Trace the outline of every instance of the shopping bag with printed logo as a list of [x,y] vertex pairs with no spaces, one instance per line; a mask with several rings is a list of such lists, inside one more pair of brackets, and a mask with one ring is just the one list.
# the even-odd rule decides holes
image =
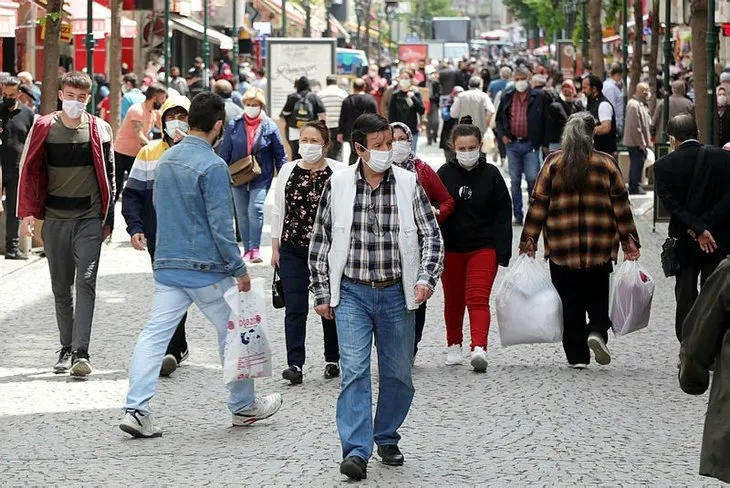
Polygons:
[[501,344],[507,346],[521,344],[552,343],[561,341],[563,332],[562,302],[544,266],[535,259],[523,254],[517,258],[505,277],[496,296],[496,308]]
[[612,323],[612,328],[616,336],[622,336],[642,329],[648,326],[650,318],[655,282],[646,269],[636,261],[623,261],[611,275],[609,315]]
[[266,296],[263,278],[258,278],[251,281],[251,290],[244,293],[238,291],[237,287],[230,288],[225,294],[225,299],[231,309],[224,352],[223,371],[225,383],[249,379],[268,377],[272,375],[272,364],[271,349],[266,329]]

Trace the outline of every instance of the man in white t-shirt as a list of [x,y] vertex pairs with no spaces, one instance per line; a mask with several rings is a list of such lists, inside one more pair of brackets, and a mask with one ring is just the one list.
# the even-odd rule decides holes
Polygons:
[[602,94],[603,86],[603,82],[596,75],[590,75],[583,78],[583,90],[586,94],[588,99],[588,110],[597,121],[594,136],[594,145],[595,149],[616,157],[617,155],[617,127],[615,111],[613,106],[609,100]]

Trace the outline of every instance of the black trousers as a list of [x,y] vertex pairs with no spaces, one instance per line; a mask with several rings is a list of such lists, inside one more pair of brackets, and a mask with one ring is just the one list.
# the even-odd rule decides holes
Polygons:
[[[282,281],[285,303],[285,333],[287,352],[287,361],[289,366],[296,366],[300,368],[304,365],[306,355],[305,350],[307,318],[309,307],[309,284],[310,276],[308,264],[308,249],[283,243],[280,247],[279,275]],[[324,334],[324,353],[325,361],[337,363],[339,359],[339,351],[336,324],[334,320],[329,320],[321,318]]]
[[330,145],[326,156],[331,159],[338,161],[342,161],[342,150],[343,144],[337,140],[338,128],[329,128],[330,140]]
[[[593,332],[599,333],[607,343],[608,337],[607,331],[611,326],[608,310],[609,306],[609,277],[612,271],[612,265],[611,261],[599,266],[582,269],[574,269],[558,265],[550,261],[550,267],[551,279],[562,301],[564,326],[563,337],[563,346],[569,364],[590,364],[590,351],[587,345],[588,335]],[[586,313],[589,320],[586,324]]]
[[299,140],[288,140],[289,146],[290,146],[292,155],[291,156],[291,161],[294,161],[302,158],[299,154]]
[[124,179],[125,173],[130,173],[136,157],[124,155],[117,152],[114,153],[115,161],[115,173],[116,195],[116,201],[121,197],[125,178]]
[[629,156],[630,158],[629,181],[629,191],[635,191],[640,188],[646,156],[646,149],[643,150],[638,147],[628,147]]
[[415,312],[415,332],[414,353],[414,357],[418,351],[418,345],[422,337],[425,323],[426,309],[426,302],[423,302]]
[[6,228],[6,240],[5,251],[7,255],[17,251],[19,244],[19,220],[16,213],[18,180],[19,178],[19,170],[16,164],[14,163],[2,165],[2,187],[5,188],[6,197],[5,204]]
[[675,289],[676,305],[675,328],[676,336],[681,344],[682,339],[682,325],[698,296],[698,278],[699,278],[700,289],[709,277],[715,270],[720,262],[714,262],[712,263],[707,263],[684,265],[676,277]]
[[[185,326],[187,316],[186,312],[180,320],[172,338],[167,348],[166,354],[173,354],[179,363],[180,363],[182,356],[188,352],[188,345],[186,341]],[[148,251],[150,255],[152,263],[154,263],[154,258],[155,248],[148,245]]]

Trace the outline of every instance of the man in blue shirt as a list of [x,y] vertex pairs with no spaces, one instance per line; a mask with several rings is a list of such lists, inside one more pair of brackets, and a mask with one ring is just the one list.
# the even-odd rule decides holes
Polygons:
[[[125,413],[120,429],[135,437],[160,437],[161,430],[153,425],[149,408],[166,348],[180,320],[193,302],[216,328],[220,354],[223,359],[230,308],[224,298],[225,292],[236,285],[239,292],[249,292],[251,285],[233,230],[234,218],[230,177],[226,163],[214,152],[213,147],[224,131],[225,103],[220,96],[205,91],[193,98],[188,117],[189,133],[181,142],[166,151],[158,161],[153,194],[153,202],[158,219],[154,265],[155,293],[150,321],[140,334],[129,369],[129,389],[124,407]],[[282,400],[280,393],[258,398],[254,396],[254,381],[250,379],[228,383],[229,396],[228,406],[232,413],[234,426],[245,426],[274,415],[281,408]],[[180,205],[180,196],[184,196],[185,205]]]
[[500,78],[495,80],[491,81],[487,89],[487,91],[493,101],[496,99],[497,94],[505,89],[508,82],[512,77],[512,70],[509,66],[505,66],[500,69]]
[[615,63],[611,68],[608,78],[603,82],[603,94],[609,101],[614,108],[616,119],[616,123],[619,134],[623,134],[624,114],[625,109],[623,92],[622,87],[622,77],[623,73],[621,65]]
[[123,96],[120,109],[121,121],[123,121],[129,108],[134,104],[144,102],[146,98],[144,93],[139,88],[139,82],[136,75],[133,72],[123,76],[123,85],[126,89],[125,95]]

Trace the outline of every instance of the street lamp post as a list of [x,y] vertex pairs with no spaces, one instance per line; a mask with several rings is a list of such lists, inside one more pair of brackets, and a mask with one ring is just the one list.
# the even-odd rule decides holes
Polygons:
[[209,74],[211,65],[210,52],[210,47],[208,35],[209,13],[209,0],[204,0],[204,6],[203,43],[203,58],[205,63],[204,78],[204,85],[206,89],[210,90],[210,81]]
[[326,38],[332,37],[331,22],[331,10],[332,0],[325,0],[325,15],[326,25],[324,35]]
[[304,37],[311,37],[311,5],[309,0],[302,0],[302,4],[305,10],[305,26]]
[[398,6],[398,0],[386,0],[385,8],[386,20],[388,24],[388,51],[390,55],[392,62],[393,53],[392,49],[393,39],[392,33],[393,21],[394,14],[397,12]]
[[362,0],[355,0],[355,7],[356,17],[358,20],[358,29],[356,39],[356,48],[360,49],[361,34],[360,30],[362,25],[363,10]]
[[588,0],[582,0],[583,33],[582,46],[583,67],[585,71],[586,61],[588,58],[588,29],[589,23],[587,13],[587,6]]
[[169,27],[170,23],[170,0],[165,0],[164,5],[164,37],[163,42],[164,62],[165,84],[169,88],[171,65],[171,60],[170,31]]
[[282,38],[287,36],[287,0],[281,0],[282,12],[281,16],[282,20],[281,34]]
[[715,145],[715,116],[716,110],[714,66],[715,66],[716,33],[715,18],[715,0],[708,0],[708,4],[707,39],[706,43],[707,53],[707,94],[708,98],[707,113],[707,135],[706,139],[708,144]]
[[673,55],[671,35],[671,0],[665,0],[665,18],[664,53],[664,66],[663,81],[664,93],[663,116],[663,123],[664,131],[661,135],[661,141],[666,144],[668,142],[667,127],[669,118],[670,70],[670,61]]
[[233,66],[234,76],[236,81],[238,80],[239,72],[239,45],[238,22],[237,23],[238,15],[238,0],[233,0],[232,13],[233,18],[232,25],[233,55]]
[[94,113],[94,102],[96,87],[94,80],[94,53],[95,41],[93,35],[93,0],[87,0],[87,31],[86,38],[87,60],[87,72],[92,81],[92,87],[91,96],[87,108],[87,112]]
[[[622,62],[623,90],[623,103],[625,109],[628,99],[628,86],[627,82],[628,78],[628,28],[627,24],[628,10],[628,0],[623,0],[622,11],[622,18],[623,16],[622,27],[623,31]],[[635,35],[641,35],[639,31],[640,26],[635,26]],[[633,54],[637,56],[637,53]]]

